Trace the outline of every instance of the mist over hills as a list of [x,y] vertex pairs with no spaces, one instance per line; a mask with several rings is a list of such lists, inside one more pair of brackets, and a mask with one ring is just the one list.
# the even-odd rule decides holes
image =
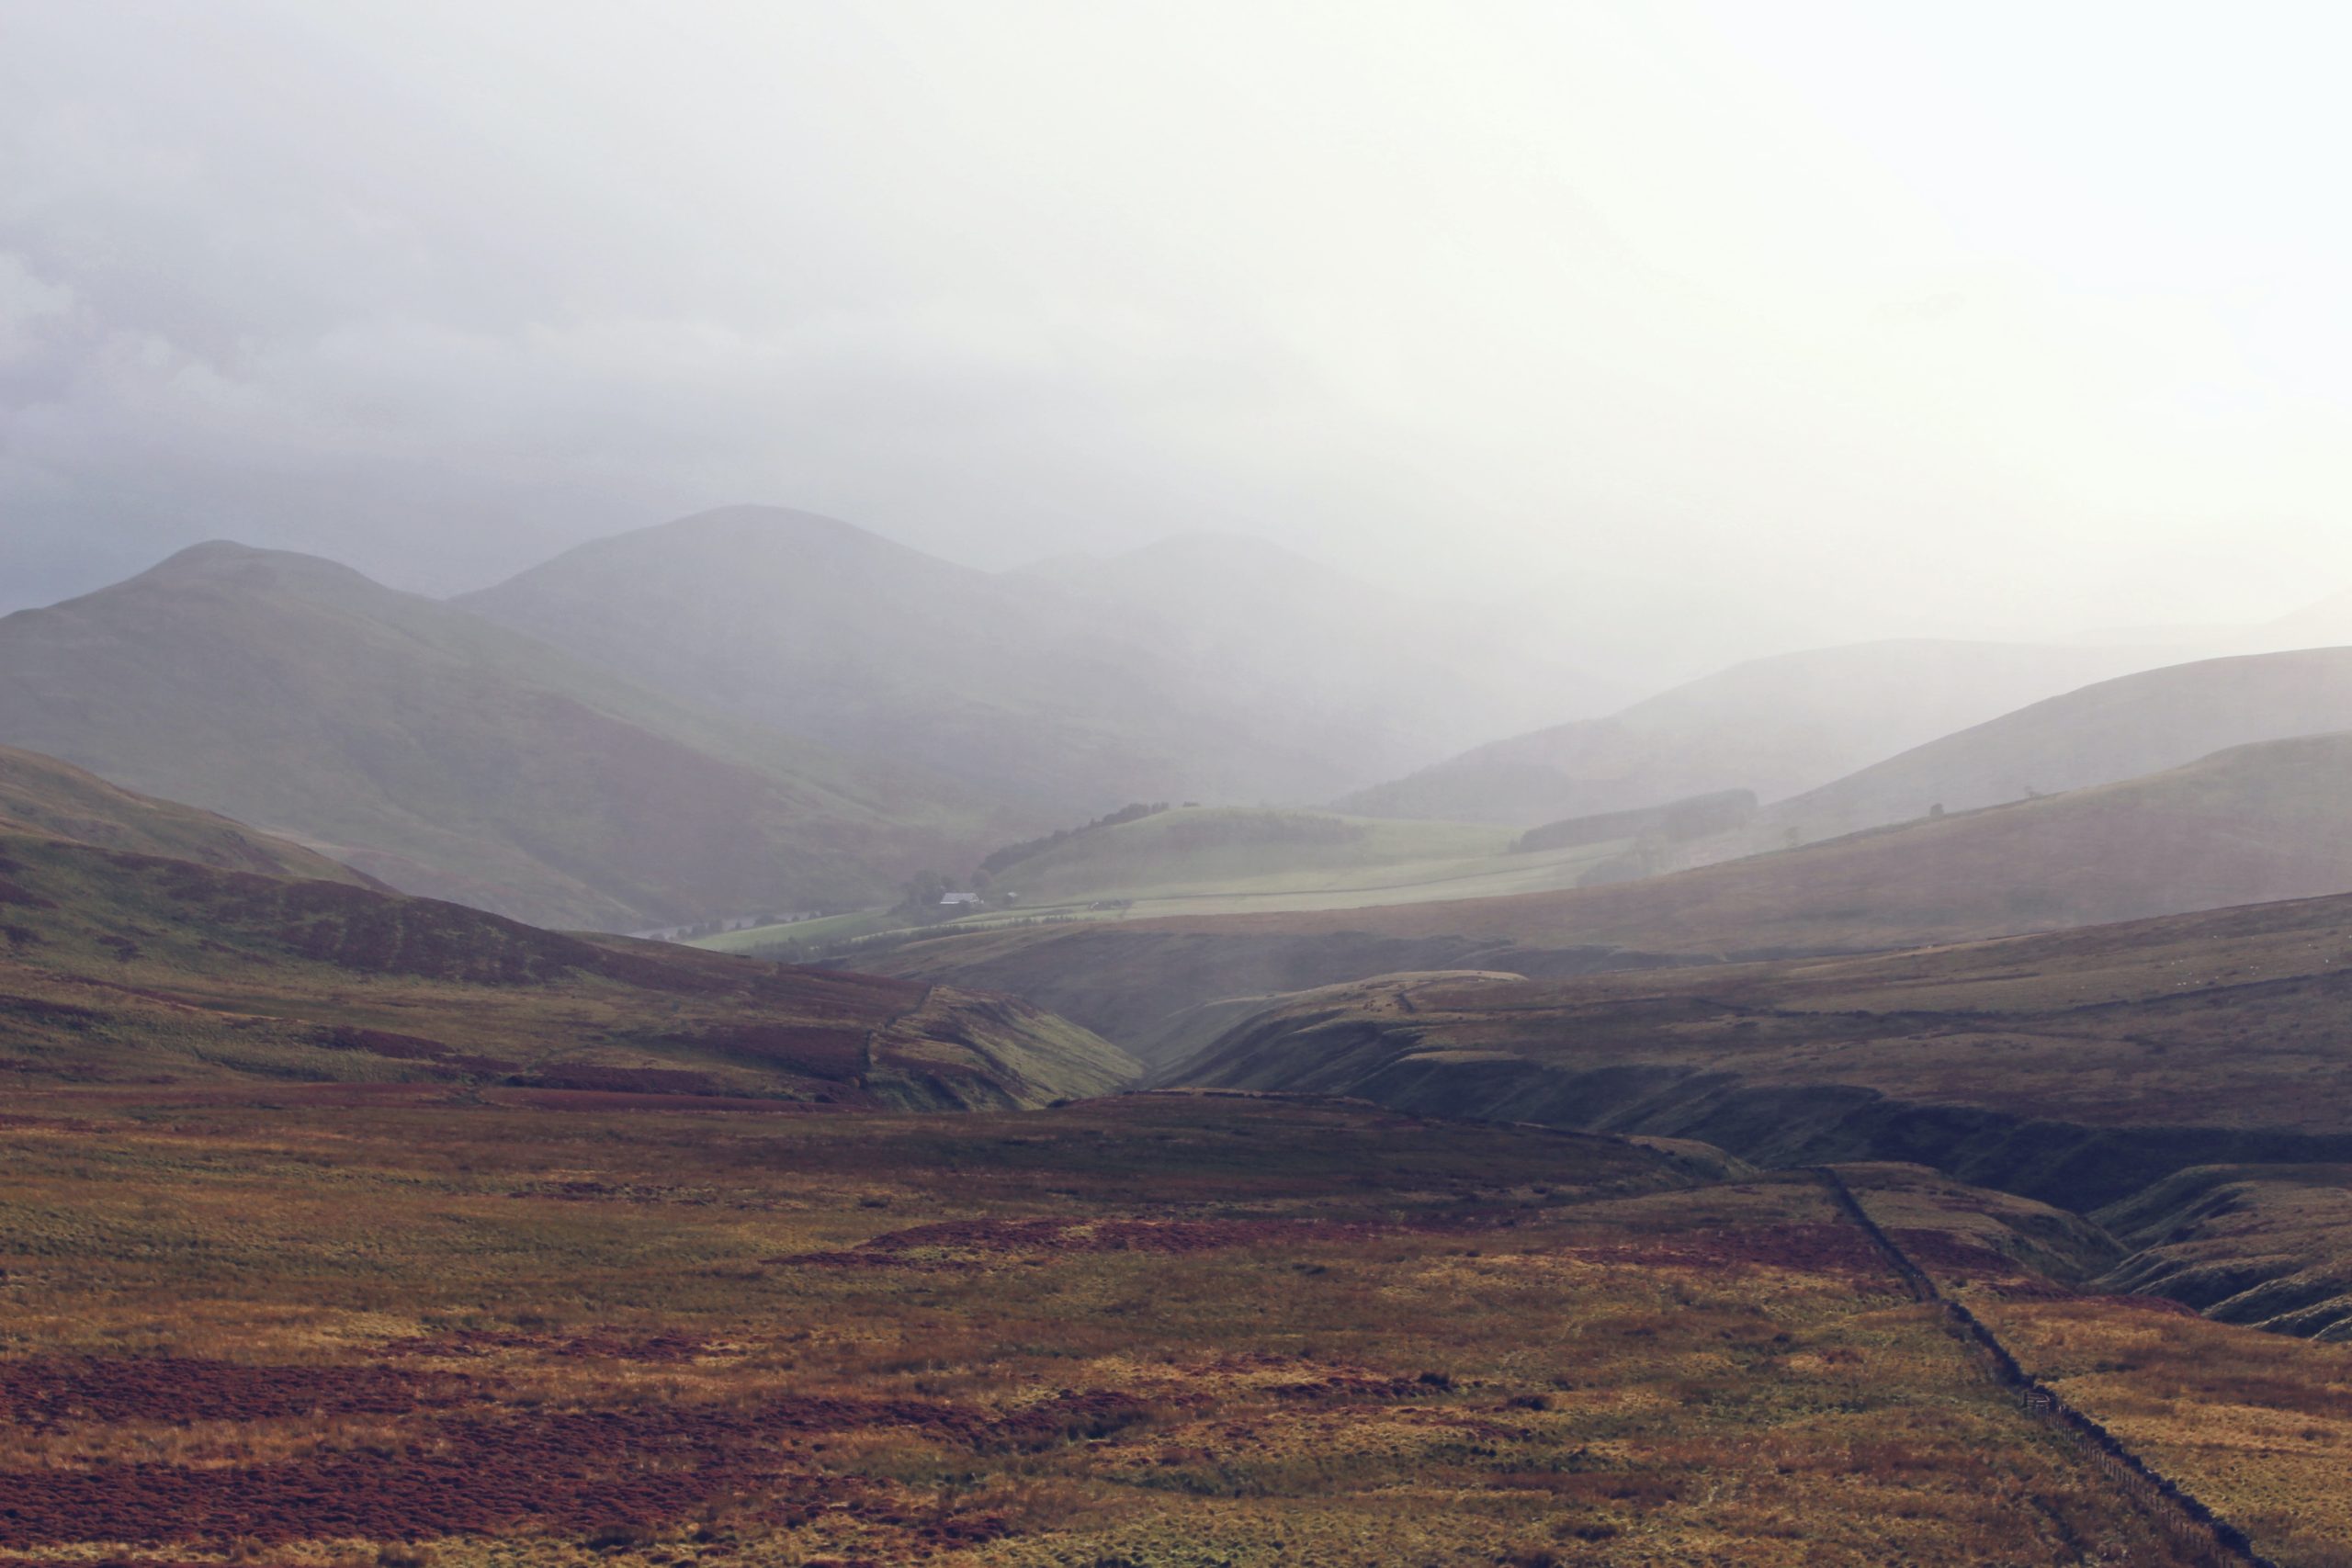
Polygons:
[[1180,666],[1190,682],[1247,709],[1292,716],[1338,739],[1351,767],[1387,758],[1429,759],[1531,724],[1605,709],[1654,689],[1657,676],[1627,669],[1605,674],[1599,666],[1625,663],[1611,636],[1531,604],[1475,604],[1424,598],[1388,589],[1246,535],[1203,533],[1179,536],[1116,556],[1065,558],[1035,570]]
[[1600,699],[1483,617],[1392,596],[1261,542],[1224,536],[1186,536],[1126,557],[1057,562],[1023,572],[992,573],[941,560],[834,519],[773,507],[726,508],[585,545],[456,604],[683,698],[873,760],[949,774],[1033,809],[1082,817],[1136,799],[1190,798],[1241,804],[1321,799],[1538,715]]
[[1751,660],[1647,698],[1610,716],[1571,722],[1487,744],[1412,774],[1345,796],[1340,808],[1366,815],[1489,821],[1526,827],[1570,817],[1657,806],[1684,796],[1745,787],[1769,803],[1825,784],[1914,746],[2083,684],[2179,657],[2159,647],[2085,647],[1921,640],[1842,645]]
[[395,886],[553,924],[620,930],[795,900],[870,901],[919,864],[994,841],[1006,829],[950,783],[858,767],[812,745],[695,710],[459,609],[383,588],[330,561],[219,543],[197,547],[128,581],[65,604],[0,618],[0,735],[141,791],[192,803],[295,839]]
[[944,937],[861,961],[890,973],[1014,991],[1149,1053],[1178,1014],[1220,998],[1291,990],[1397,970],[1476,967],[1552,976],[1778,954],[1859,952],[1970,940],[2343,892],[2352,882],[2352,735],[2337,734],[2245,746],[2143,778],[1884,829],[1684,872],[1566,891],[1304,913],[1168,919]]
[[1768,807],[1749,830],[1751,845],[1784,841],[1791,833],[1810,840],[1919,817],[1938,806],[1953,812],[2129,779],[2177,766],[2227,747],[2352,728],[2352,648],[2314,648],[2201,660],[2128,674],[2052,697],[1926,743],[1822,787]]

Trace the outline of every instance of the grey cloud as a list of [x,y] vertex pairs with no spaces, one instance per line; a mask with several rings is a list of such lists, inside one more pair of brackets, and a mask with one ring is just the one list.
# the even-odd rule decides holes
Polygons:
[[[1770,600],[1757,619],[1836,636],[2237,613],[2352,564],[2331,520],[2352,482],[2333,459],[2345,412],[2282,375],[2244,384],[2195,305],[2122,295],[2083,310],[2029,259],[1942,254],[1937,224],[1863,147],[1826,136],[1717,7],[1644,14],[1543,6],[1099,7],[1068,5],[339,6],[0,3],[0,504],[9,604],[92,586],[192,539],[221,534],[334,555],[398,584],[454,592],[584,537],[734,500],[765,500],[844,514],[922,547],[988,564],[1212,526],[1255,532],[1375,573],[1502,599],[1535,582],[1690,581],[1694,601]],[[2268,541],[2223,580],[2181,566],[2225,528]],[[2139,576],[2115,604],[2113,563],[2128,552]]]

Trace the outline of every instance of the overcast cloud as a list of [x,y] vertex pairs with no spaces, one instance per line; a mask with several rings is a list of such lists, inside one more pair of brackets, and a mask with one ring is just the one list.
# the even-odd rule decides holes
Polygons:
[[1832,636],[2248,618],[2352,585],[2352,236],[2337,189],[2352,111],[2332,78],[2349,41],[2331,8],[1620,5],[478,4],[0,0],[0,609],[90,589],[210,536],[320,551],[401,586],[446,592],[485,583],[581,539],[744,499],[825,510],[940,553],[989,566],[1206,527],[1258,533],[1373,574],[1498,598],[1557,578],[1564,605],[1626,581],[1688,585],[1695,604],[1748,598]]

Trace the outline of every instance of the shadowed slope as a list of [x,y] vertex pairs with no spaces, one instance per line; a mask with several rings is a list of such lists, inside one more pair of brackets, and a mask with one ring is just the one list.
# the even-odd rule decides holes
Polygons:
[[110,1083],[292,1081],[378,1085],[487,1084],[552,1089],[956,1108],[1024,1105],[1114,1088],[1133,1066],[1104,1042],[1023,1003],[887,979],[797,969],[625,939],[589,940],[539,930],[461,906],[327,881],[297,881],[37,837],[0,834],[0,1071],[31,1082]]
[[1170,1077],[1202,1086],[1357,1095],[1402,1109],[1698,1138],[1763,1164],[1896,1157],[1932,1164],[1961,1179],[2088,1211],[2189,1165],[2219,1161],[2352,1159],[2352,1048],[2335,1026],[2352,995],[2352,898],[2340,896],[1910,953],[1536,981],[1460,976],[1392,976],[1291,997],[1237,1025]]

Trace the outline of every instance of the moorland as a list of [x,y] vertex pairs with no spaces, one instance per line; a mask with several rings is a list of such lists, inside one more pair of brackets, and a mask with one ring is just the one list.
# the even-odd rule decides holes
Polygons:
[[206,545],[119,586],[0,624],[0,1565],[1059,1564],[2175,1564],[2344,1568],[2352,1374],[2352,1113],[2341,1021],[2352,988],[2352,725],[2344,649],[2251,641],[1878,644],[1762,658],[1636,701],[1493,626],[1395,601],[1250,541],[1214,538],[1001,573],[953,567],[827,519],[749,507],[623,536],[453,602],[398,592],[314,558]]

